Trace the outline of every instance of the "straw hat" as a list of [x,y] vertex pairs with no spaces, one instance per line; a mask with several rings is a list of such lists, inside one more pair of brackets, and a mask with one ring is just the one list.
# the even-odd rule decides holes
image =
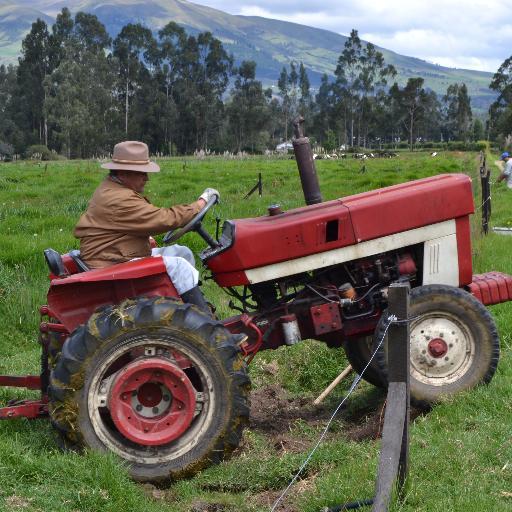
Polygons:
[[112,170],[124,170],[144,172],[159,172],[160,168],[156,163],[150,161],[148,147],[145,143],[137,141],[125,141],[115,145],[112,158],[112,161],[101,165],[102,168]]

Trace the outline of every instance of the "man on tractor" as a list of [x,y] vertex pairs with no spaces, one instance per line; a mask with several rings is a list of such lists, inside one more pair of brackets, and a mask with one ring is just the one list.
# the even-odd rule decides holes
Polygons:
[[96,189],[86,211],[79,220],[73,234],[80,239],[80,256],[90,269],[100,268],[148,256],[162,257],[172,283],[184,301],[194,304],[208,314],[212,314],[198,285],[198,272],[195,266],[194,255],[188,247],[175,245],[158,248],[151,248],[150,237],[187,224],[216,196],[220,196],[219,192],[212,188],[206,188],[197,201],[190,204],[179,205],[168,208],[159,208],[151,204],[147,198],[143,196],[145,184],[149,179],[149,173],[159,172],[161,168],[154,162],[150,161],[147,144],[137,141],[125,141],[115,145],[111,162],[105,163],[101,167],[110,170],[109,174]]

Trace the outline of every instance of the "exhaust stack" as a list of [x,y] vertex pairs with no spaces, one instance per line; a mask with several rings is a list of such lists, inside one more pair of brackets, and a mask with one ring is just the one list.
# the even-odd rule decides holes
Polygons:
[[303,128],[304,118],[300,116],[293,121],[295,138],[292,141],[293,146],[302,186],[306,204],[309,205],[319,203],[323,201],[320,189],[309,138],[303,136]]

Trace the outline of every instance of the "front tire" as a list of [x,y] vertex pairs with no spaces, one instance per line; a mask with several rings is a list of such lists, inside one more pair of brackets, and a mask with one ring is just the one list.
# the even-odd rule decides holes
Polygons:
[[[494,375],[499,359],[499,338],[494,320],[485,306],[470,294],[462,289],[444,285],[427,285],[412,289],[410,296],[410,370],[410,381],[411,399],[416,405],[428,406],[456,393],[470,389],[481,383],[488,383]],[[376,359],[387,378],[387,344],[382,344]],[[382,316],[375,332],[375,343],[379,342],[387,324],[388,315],[387,310]]]
[[382,373],[381,369],[376,360],[377,356],[376,354],[370,364],[368,364],[372,356],[373,352],[372,348],[373,342],[373,338],[371,335],[345,341],[344,345],[345,353],[348,360],[355,372],[362,376],[364,380],[377,387],[386,387],[386,378]]
[[190,476],[228,456],[238,445],[249,415],[248,396],[250,386],[246,366],[230,334],[221,323],[210,318],[191,305],[164,298],[140,298],[105,308],[93,315],[86,325],[79,327],[65,343],[59,360],[51,375],[49,392],[51,421],[67,446],[114,452],[126,462],[131,476],[137,481],[160,481]]

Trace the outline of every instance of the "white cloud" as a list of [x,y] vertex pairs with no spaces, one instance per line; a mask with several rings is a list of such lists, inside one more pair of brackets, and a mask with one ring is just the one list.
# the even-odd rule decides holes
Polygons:
[[235,14],[269,17],[325,29],[347,35],[353,27],[358,30],[361,37],[378,45],[401,54],[417,57],[433,62],[454,67],[494,71],[512,52],[512,3],[508,0],[398,0],[324,0],[320,3],[309,0],[237,0],[198,0],[197,2]]

